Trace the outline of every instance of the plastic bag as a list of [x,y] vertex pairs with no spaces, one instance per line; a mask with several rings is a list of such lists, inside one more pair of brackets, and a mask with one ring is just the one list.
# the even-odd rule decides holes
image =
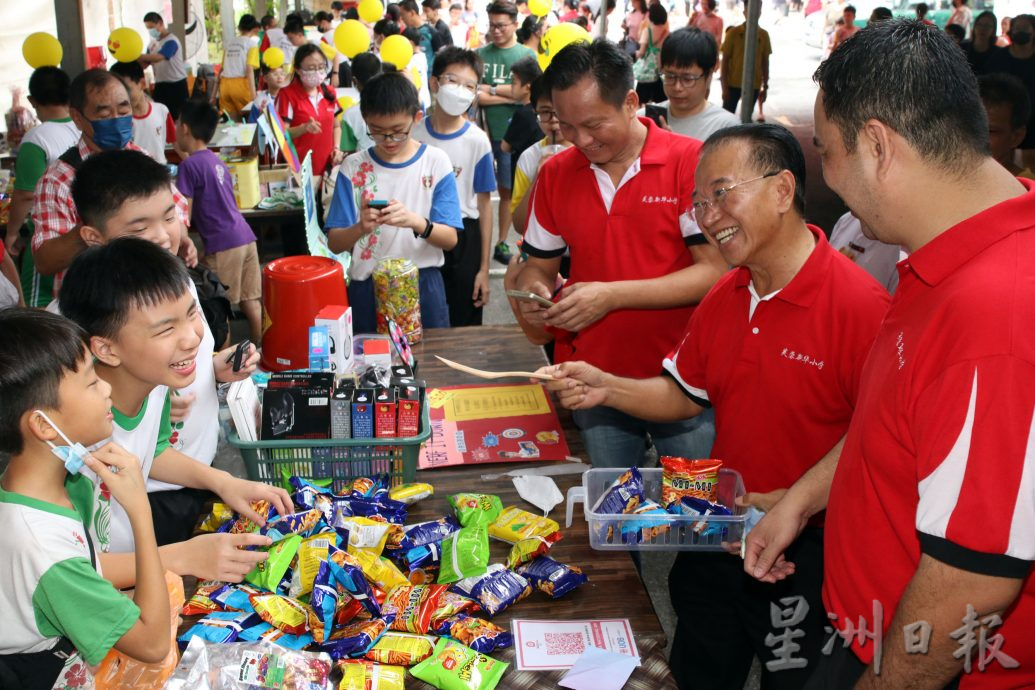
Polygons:
[[188,645],[172,676],[165,686],[166,690],[253,690],[257,688],[278,688],[282,690],[334,690],[330,678],[333,665],[329,654],[293,651],[268,643],[246,644],[212,644],[195,637]]

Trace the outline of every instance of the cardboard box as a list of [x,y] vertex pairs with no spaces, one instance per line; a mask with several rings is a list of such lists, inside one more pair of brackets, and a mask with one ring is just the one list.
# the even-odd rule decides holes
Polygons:
[[338,384],[331,399],[331,438],[338,439],[351,439],[352,429],[351,421],[353,396],[355,388],[351,383]]
[[352,371],[355,363],[353,345],[352,308],[335,305],[330,305],[325,307],[316,315],[315,322],[316,327],[326,327],[328,332],[330,349],[330,359],[331,371],[341,375]]
[[394,378],[413,378],[414,374],[409,365],[405,364],[391,366],[391,376]]
[[352,438],[374,438],[374,401],[375,393],[374,389],[359,388],[354,391],[352,403]]
[[391,344],[387,338],[383,339],[379,338],[369,338],[363,341],[363,349],[364,361],[367,366],[378,366],[386,370],[390,369],[392,365]]
[[273,373],[263,397],[262,422],[260,440],[325,439],[330,437],[330,402],[333,386],[333,375],[329,373],[313,372]]
[[421,401],[421,391],[417,386],[410,384],[397,387],[397,433],[400,438],[414,437],[420,433]]
[[397,436],[396,413],[397,415],[396,392],[394,388],[380,388],[376,390],[375,405],[375,436],[379,438],[393,438]]

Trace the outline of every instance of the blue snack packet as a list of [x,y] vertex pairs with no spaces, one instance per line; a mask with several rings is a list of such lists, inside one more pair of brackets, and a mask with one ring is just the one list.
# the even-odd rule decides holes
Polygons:
[[642,476],[637,467],[631,467],[616,479],[592,509],[596,513],[619,514],[629,512],[641,503],[644,499],[644,486]]
[[515,571],[525,577],[540,591],[549,595],[554,599],[562,597],[589,580],[579,567],[562,564],[546,556],[540,556],[532,561],[522,565]]
[[491,574],[478,583],[476,597],[483,610],[491,617],[496,615],[511,605],[528,596],[532,590],[529,580],[512,570],[504,569]]
[[176,640],[184,646],[194,637],[200,637],[206,641],[216,643],[226,643],[235,641],[244,630],[263,623],[258,614],[246,612],[213,612],[201,619]]
[[307,632],[300,635],[291,635],[275,628],[268,623],[262,622],[261,624],[244,630],[238,635],[237,641],[246,642],[266,641],[291,650],[300,651],[314,643],[314,637]]
[[388,630],[395,616],[390,614],[384,618],[377,618],[352,623],[332,633],[329,640],[320,645],[320,650],[329,654],[334,661],[346,658],[358,658],[367,653]]
[[346,552],[332,546],[328,553],[328,558],[326,562],[336,582],[340,584],[344,590],[360,603],[372,616],[379,618],[382,614],[381,608],[374,595],[372,589],[363,572],[360,564],[355,558]]
[[405,551],[429,544],[441,542],[444,538],[460,529],[460,523],[452,516],[445,516],[436,520],[418,523],[405,527],[401,547]]

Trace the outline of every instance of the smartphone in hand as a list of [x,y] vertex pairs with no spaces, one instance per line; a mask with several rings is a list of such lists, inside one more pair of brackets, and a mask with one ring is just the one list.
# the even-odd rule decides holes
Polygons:
[[668,118],[668,108],[666,107],[655,104],[647,104],[645,107],[645,115],[652,120],[659,126],[662,126],[662,118],[664,118],[666,122]]
[[530,291],[512,290],[506,290],[506,295],[517,300],[537,303],[545,308],[550,308],[555,304],[550,300]]

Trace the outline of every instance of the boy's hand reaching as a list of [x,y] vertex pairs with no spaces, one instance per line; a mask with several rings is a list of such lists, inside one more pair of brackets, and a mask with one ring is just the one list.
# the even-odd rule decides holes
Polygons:
[[223,501],[227,506],[261,526],[265,526],[265,521],[251,507],[252,502],[263,500],[267,500],[281,517],[294,512],[294,506],[288,493],[282,488],[259,482],[255,482],[242,479],[227,474],[213,490]]
[[260,359],[260,355],[257,348],[253,344],[248,346],[248,353],[239,371],[234,372],[232,358],[237,346],[233,345],[213,355],[213,367],[216,380],[224,383],[238,381],[247,378],[254,372]]
[[180,575],[192,575],[200,579],[222,581],[235,583],[240,582],[256,565],[268,559],[268,552],[260,550],[249,550],[245,548],[249,546],[266,547],[272,544],[272,538],[252,533],[240,534],[230,534],[220,533],[200,535],[189,540],[173,546],[179,566],[172,569]]
[[112,442],[110,442],[87,455],[84,462],[101,479],[117,502],[122,505],[128,515],[134,516],[145,510],[150,514],[150,505],[147,497],[146,484],[142,475],[139,458]]

